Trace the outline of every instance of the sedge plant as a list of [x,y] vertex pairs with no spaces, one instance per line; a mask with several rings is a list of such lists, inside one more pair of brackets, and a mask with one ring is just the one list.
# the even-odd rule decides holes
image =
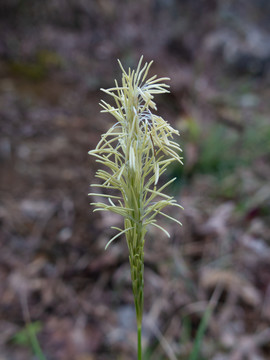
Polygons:
[[164,213],[163,209],[169,205],[181,208],[174,198],[164,193],[165,188],[177,178],[170,179],[164,184],[159,186],[160,177],[171,163],[175,161],[182,165],[182,159],[179,154],[181,149],[178,143],[173,140],[173,135],[179,135],[178,131],[160,116],[154,113],[157,109],[154,100],[154,95],[168,92],[169,85],[163,83],[170,78],[157,78],[156,75],[146,79],[152,62],[143,64],[142,56],[136,69],[125,71],[119,60],[119,64],[122,71],[122,81],[120,85],[115,79],[115,87],[103,91],[114,99],[113,105],[102,100],[100,104],[103,109],[102,112],[109,112],[115,119],[115,123],[101,138],[95,149],[88,152],[101,164],[101,168],[97,170],[96,175],[102,182],[91,186],[102,188],[102,192],[90,193],[91,196],[101,196],[104,201],[92,203],[95,207],[95,211],[110,211],[123,216],[123,228],[113,227],[118,233],[107,242],[106,248],[117,238],[124,234],[128,245],[132,285],[136,312],[138,343],[138,360],[142,358],[141,341],[141,332],[143,312],[144,292],[144,252],[145,236],[149,226],[154,226],[163,231],[170,236],[166,229],[157,223],[157,216],[160,215],[181,224],[178,220]]

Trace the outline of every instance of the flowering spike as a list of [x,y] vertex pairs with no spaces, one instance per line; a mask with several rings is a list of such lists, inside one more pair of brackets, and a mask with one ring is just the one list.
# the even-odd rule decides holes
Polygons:
[[125,234],[129,251],[129,255],[138,329],[138,334],[140,333],[143,310],[143,273],[144,243],[148,225],[155,226],[170,236],[167,230],[156,223],[156,218],[159,214],[180,224],[180,222],[161,211],[168,205],[180,207],[173,198],[163,193],[164,189],[176,179],[171,179],[161,187],[157,187],[161,175],[165,172],[168,165],[175,160],[182,165],[182,159],[179,155],[181,149],[178,143],[172,140],[174,135],[179,135],[178,131],[171,126],[161,117],[153,113],[152,109],[157,109],[154,99],[155,94],[168,93],[168,84],[162,83],[170,78],[157,78],[156,75],[146,80],[152,62],[143,64],[143,57],[141,57],[136,70],[125,71],[120,61],[118,60],[122,73],[122,82],[120,86],[116,80],[114,88],[101,90],[112,97],[115,103],[113,106],[102,100],[100,104],[104,112],[108,112],[114,116],[117,122],[102,137],[95,150],[90,150],[89,154],[95,157],[97,162],[101,163],[106,170],[98,170],[96,176],[104,182],[95,186],[119,192],[115,195],[92,193],[88,195],[101,196],[104,201],[93,203],[97,210],[111,211],[124,217],[124,229],[114,228],[120,232],[107,243],[106,248],[118,237]]

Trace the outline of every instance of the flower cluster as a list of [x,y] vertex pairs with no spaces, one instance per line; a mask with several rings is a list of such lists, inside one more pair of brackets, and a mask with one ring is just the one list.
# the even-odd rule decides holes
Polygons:
[[120,86],[115,80],[115,87],[103,91],[113,97],[116,105],[112,106],[102,99],[101,104],[103,111],[112,114],[117,121],[102,137],[96,148],[88,153],[97,158],[97,162],[101,163],[104,167],[96,172],[96,177],[102,180],[102,184],[95,184],[91,186],[100,187],[107,190],[117,190],[117,194],[88,194],[102,196],[107,199],[106,202],[91,203],[96,207],[95,211],[101,210],[113,212],[124,216],[124,229],[114,228],[119,232],[107,244],[107,246],[120,235],[125,234],[131,255],[143,241],[147,225],[152,225],[161,229],[169,236],[168,232],[156,222],[156,216],[160,214],[179,223],[179,221],[163,212],[163,208],[169,205],[181,207],[174,198],[165,194],[164,189],[176,179],[171,179],[163,185],[158,187],[159,178],[166,170],[169,164],[175,160],[182,164],[182,159],[179,155],[181,149],[178,143],[172,140],[173,135],[178,135],[178,131],[171,126],[161,117],[153,113],[157,109],[154,100],[154,95],[168,92],[169,85],[162,83],[170,78],[160,78],[156,76],[146,79],[152,62],[142,65],[142,57],[136,70],[126,72],[119,61],[122,72],[122,82]]

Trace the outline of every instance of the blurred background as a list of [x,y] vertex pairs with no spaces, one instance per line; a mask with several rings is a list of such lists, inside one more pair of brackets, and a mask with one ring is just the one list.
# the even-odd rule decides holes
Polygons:
[[111,360],[136,359],[136,326],[126,245],[123,237],[104,251],[104,246],[113,233],[109,226],[119,224],[122,220],[110,214],[93,213],[87,194],[98,164],[86,153],[96,145],[101,135],[113,122],[113,118],[100,113],[99,100],[107,97],[98,89],[112,87],[121,74],[117,61],[118,57],[125,67],[135,67],[142,53],[146,61],[155,60],[150,73],[170,77],[171,93],[156,98],[160,114],[181,132],[180,143],[184,151],[184,167],[174,166],[168,170],[167,177],[178,176],[170,191],[186,209],[174,215],[183,223],[183,227],[167,222],[162,224],[171,234],[170,240],[154,229],[149,229],[145,251],[145,309],[143,337],[144,360],[257,360],[270,359],[270,121],[270,0],[139,0],[135,1],[85,0],[0,0],[0,296],[0,360],[24,360],[35,359],[28,337],[29,331],[36,334],[47,360]]

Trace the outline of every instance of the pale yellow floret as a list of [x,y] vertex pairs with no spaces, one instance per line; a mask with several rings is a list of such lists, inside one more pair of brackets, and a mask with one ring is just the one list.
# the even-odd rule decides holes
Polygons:
[[125,230],[114,228],[120,232],[108,242],[107,246],[119,236],[125,234],[127,239],[129,249],[133,254],[137,245],[143,246],[144,240],[143,234],[147,232],[146,226],[150,224],[159,228],[169,236],[168,231],[156,223],[156,216],[161,215],[180,224],[178,220],[164,213],[162,209],[167,206],[179,206],[172,197],[164,194],[163,190],[175,180],[175,178],[170,180],[158,189],[157,185],[161,176],[171,162],[176,161],[182,165],[182,158],[178,155],[182,151],[178,143],[172,140],[173,135],[179,135],[179,132],[170,125],[161,117],[151,112],[157,109],[154,99],[154,95],[168,92],[169,85],[162,83],[170,79],[165,77],[159,78],[155,75],[146,80],[152,62],[146,63],[142,66],[143,58],[141,57],[136,70],[125,71],[120,61],[118,61],[122,72],[122,85],[115,81],[115,87],[100,90],[113,97],[115,105],[109,104],[101,99],[102,112],[107,112],[113,115],[117,122],[102,137],[96,148],[89,152],[106,169],[99,169],[95,175],[103,182],[94,186],[119,192],[116,194],[106,195],[108,194],[90,193],[89,196],[101,196],[106,202],[93,203],[97,210],[111,211],[123,216],[125,220]]

